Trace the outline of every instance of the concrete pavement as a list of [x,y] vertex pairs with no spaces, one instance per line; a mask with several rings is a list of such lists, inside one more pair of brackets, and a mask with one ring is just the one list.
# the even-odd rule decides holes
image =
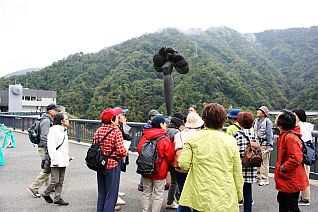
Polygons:
[[[44,198],[33,198],[27,189],[40,172],[40,159],[37,152],[37,148],[30,143],[26,134],[14,132],[17,142],[17,149],[8,148],[4,151],[6,162],[5,166],[0,167],[0,212],[23,211],[29,212],[54,211],[72,212],[85,211],[96,211],[97,191],[96,172],[89,170],[86,166],[84,160],[88,146],[74,144],[70,144],[70,155],[76,158],[67,169],[65,177],[64,186],[62,196],[66,201],[70,202],[70,206],[54,206],[45,202]],[[130,164],[127,168],[127,173],[122,173],[121,180],[120,191],[127,194],[122,198],[126,201],[126,205],[122,206],[122,212],[137,212],[141,211],[141,192],[137,191],[137,186],[140,179],[140,175],[136,174],[136,155],[130,155]],[[253,185],[253,192],[255,205],[253,207],[253,211],[260,212],[267,212],[278,211],[278,204],[276,200],[277,191],[275,189],[272,177],[269,186],[260,187],[256,184]],[[318,212],[318,187],[315,181],[311,187],[311,195],[312,197],[311,206],[304,206],[300,207],[301,211],[308,212]],[[166,202],[167,192],[166,190],[163,204],[162,211],[174,211],[163,208]]]

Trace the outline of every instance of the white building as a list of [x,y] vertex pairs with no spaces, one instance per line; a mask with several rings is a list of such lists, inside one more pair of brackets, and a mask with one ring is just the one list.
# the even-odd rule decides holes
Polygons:
[[9,85],[9,89],[0,91],[0,108],[1,112],[41,112],[46,111],[46,106],[51,103],[56,103],[56,91],[39,90],[24,88],[19,84],[17,85]]

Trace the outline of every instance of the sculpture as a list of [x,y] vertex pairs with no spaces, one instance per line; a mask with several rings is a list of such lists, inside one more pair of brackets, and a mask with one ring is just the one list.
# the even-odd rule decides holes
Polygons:
[[156,55],[154,55],[153,60],[155,70],[159,72],[163,72],[164,76],[164,89],[165,101],[167,113],[168,117],[172,115],[173,103],[173,90],[174,84],[173,85],[172,71],[174,66],[177,71],[177,72],[181,74],[185,74],[188,73],[189,69],[188,63],[185,60],[183,56],[179,54],[177,50],[171,47],[161,47]]

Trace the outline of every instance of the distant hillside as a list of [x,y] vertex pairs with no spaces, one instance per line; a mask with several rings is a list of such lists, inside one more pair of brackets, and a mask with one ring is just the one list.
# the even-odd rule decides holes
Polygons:
[[[318,27],[300,29],[272,30],[254,34],[242,34],[225,26],[206,30],[190,30],[185,33],[173,28],[165,29],[160,32],[144,35],[104,49],[97,53],[91,54],[76,53],[41,70],[16,77],[16,82],[23,84],[27,82],[29,88],[57,90],[58,95],[57,102],[66,106],[69,112],[81,118],[97,118],[103,108],[117,106],[129,108],[130,121],[144,121],[150,109],[156,108],[165,113],[163,90],[163,75],[153,69],[152,58],[161,46],[171,46],[178,49],[188,62],[190,67],[189,74],[181,75],[174,71],[173,75],[175,84],[174,103],[175,111],[186,112],[189,104],[196,104],[201,110],[206,102],[219,102],[227,108],[234,107],[255,109],[261,105],[266,105],[271,109],[276,109],[301,106],[305,109],[318,109],[317,86]],[[13,78],[1,79],[0,87],[7,85]]]
[[35,72],[40,70],[43,68],[28,68],[30,69],[26,69],[18,71],[8,74],[3,77],[7,78],[12,76],[16,76],[23,75],[29,72]]

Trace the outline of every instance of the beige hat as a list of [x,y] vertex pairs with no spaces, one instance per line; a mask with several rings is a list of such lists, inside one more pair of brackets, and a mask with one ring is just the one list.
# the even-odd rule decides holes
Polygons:
[[258,109],[261,110],[267,117],[269,112],[269,111],[267,107],[266,106],[262,106]]
[[204,122],[200,116],[195,112],[190,112],[187,116],[187,120],[185,124],[185,127],[190,128],[197,128],[201,127],[204,123]]

